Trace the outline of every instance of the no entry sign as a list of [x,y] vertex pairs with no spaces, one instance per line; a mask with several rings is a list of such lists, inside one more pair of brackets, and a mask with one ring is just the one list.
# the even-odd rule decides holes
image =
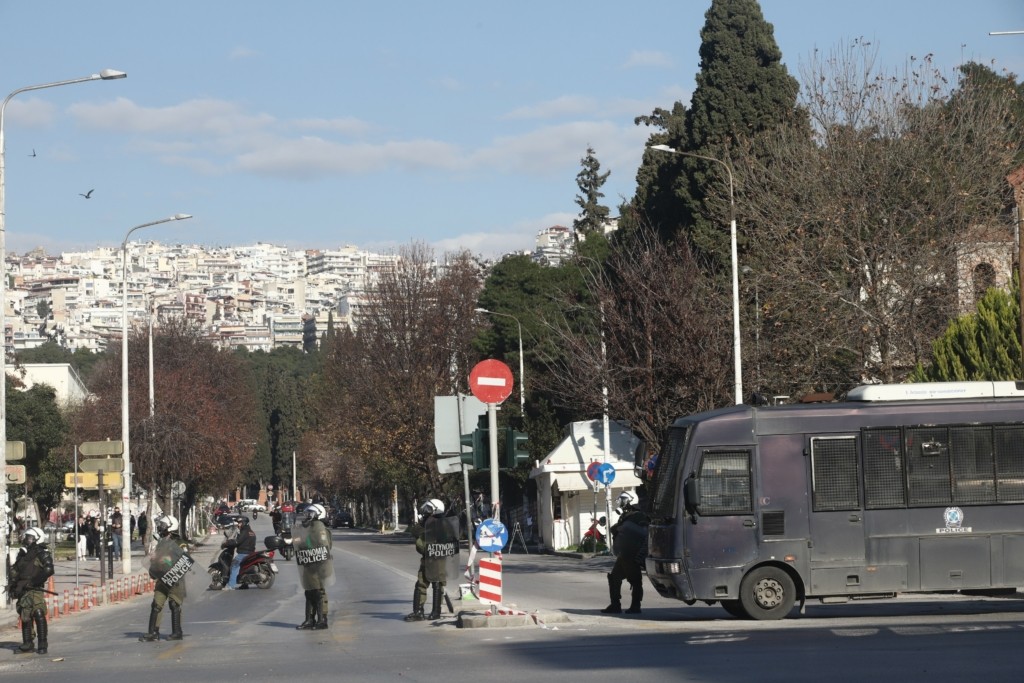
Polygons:
[[469,382],[471,391],[474,397],[484,403],[493,404],[501,403],[512,394],[513,386],[513,376],[509,367],[500,361],[492,359],[488,359],[480,362],[472,369]]

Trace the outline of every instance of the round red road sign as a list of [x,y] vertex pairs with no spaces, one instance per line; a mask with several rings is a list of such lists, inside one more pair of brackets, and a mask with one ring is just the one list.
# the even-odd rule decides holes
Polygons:
[[469,382],[472,394],[483,403],[500,403],[511,395],[513,388],[513,376],[510,368],[502,362],[494,359],[489,359],[480,362],[474,366],[471,372]]

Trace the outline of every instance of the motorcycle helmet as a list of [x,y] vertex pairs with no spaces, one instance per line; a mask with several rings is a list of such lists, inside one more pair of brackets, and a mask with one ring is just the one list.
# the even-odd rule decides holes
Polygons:
[[21,540],[24,545],[29,547],[35,544],[36,542],[45,541],[45,533],[40,527],[30,527],[24,531],[21,537]]
[[426,501],[421,505],[420,510],[421,514],[425,516],[438,515],[444,514],[445,508],[443,502],[437,499],[431,499]]
[[307,521],[322,520],[326,515],[326,509],[321,504],[311,504],[304,510]]
[[156,519],[154,523],[155,529],[158,537],[163,537],[170,533],[177,532],[179,528],[179,524],[177,518],[173,516],[164,514],[160,514]]

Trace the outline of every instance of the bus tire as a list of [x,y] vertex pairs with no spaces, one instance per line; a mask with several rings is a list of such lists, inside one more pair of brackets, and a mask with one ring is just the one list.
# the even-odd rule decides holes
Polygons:
[[755,569],[746,575],[740,584],[740,603],[750,618],[757,620],[775,620],[785,618],[794,607],[796,596],[796,588],[793,580],[785,570],[771,566],[764,566]]
[[739,619],[749,619],[750,617],[744,608],[740,600],[722,600],[721,605],[728,614]]

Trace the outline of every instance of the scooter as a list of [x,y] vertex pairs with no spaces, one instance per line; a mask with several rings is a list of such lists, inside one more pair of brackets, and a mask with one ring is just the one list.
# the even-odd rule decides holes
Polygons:
[[604,534],[600,531],[599,527],[606,525],[606,519],[603,515],[602,517],[595,519],[583,536],[581,541],[577,548],[577,552],[585,552],[594,553],[603,551],[607,549],[606,539]]
[[[237,581],[240,589],[255,586],[261,589],[269,589],[273,585],[279,570],[273,561],[275,550],[284,545],[284,540],[272,535],[264,540],[268,550],[249,553],[243,560],[240,567]],[[217,559],[209,565],[208,572],[211,577],[210,590],[220,590],[226,585],[229,578],[234,549],[222,543],[222,549]]]

